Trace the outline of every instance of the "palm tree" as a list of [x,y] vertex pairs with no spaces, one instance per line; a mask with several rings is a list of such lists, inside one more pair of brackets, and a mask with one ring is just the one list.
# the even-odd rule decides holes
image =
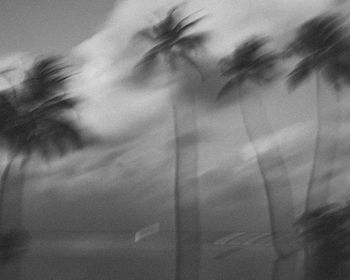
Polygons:
[[[307,192],[306,211],[311,211],[325,205],[327,201],[329,185],[333,175],[332,166],[336,156],[337,142],[329,138],[336,136],[338,132],[339,122],[339,103],[335,100],[339,99],[339,91],[343,85],[350,83],[350,39],[348,31],[344,26],[344,21],[338,14],[323,14],[312,19],[304,23],[298,30],[294,39],[287,49],[288,55],[295,55],[302,58],[290,74],[288,82],[291,89],[294,89],[314,73],[316,84],[317,112],[318,125],[312,166]],[[321,78],[332,85],[335,91],[332,102],[327,93],[320,90]],[[336,125],[332,126],[329,120],[329,113],[332,112],[336,118]]]
[[[76,100],[68,96],[66,92],[65,83],[69,76],[64,73],[64,68],[57,57],[49,57],[37,61],[25,75],[25,79],[16,90],[6,91],[0,95],[1,118],[0,129],[0,139],[9,152],[9,159],[1,178],[0,201],[0,230],[3,244],[2,251],[3,260],[8,261],[19,246],[23,246],[25,233],[21,228],[23,186],[19,186],[17,192],[18,197],[17,222],[14,229],[4,230],[3,225],[4,204],[5,194],[14,187],[6,185],[11,167],[18,157],[21,161],[19,173],[24,174],[24,170],[32,156],[36,155],[48,160],[56,156],[61,156],[74,149],[83,147],[84,143],[81,131],[69,116],[69,112],[77,104]],[[4,240],[13,246],[4,246]]]
[[275,249],[279,256],[287,256],[298,250],[297,237],[293,224],[295,219],[294,216],[293,197],[286,167],[277,142],[272,137],[273,144],[271,149],[268,153],[264,152],[256,142],[259,138],[273,135],[273,130],[270,124],[265,110],[262,104],[261,96],[257,94],[244,93],[244,88],[251,84],[256,84],[259,86],[272,82],[275,77],[277,72],[276,64],[279,58],[276,54],[264,51],[264,47],[268,40],[263,37],[254,37],[244,42],[234,51],[232,55],[221,60],[220,63],[223,76],[228,76],[229,80],[218,94],[218,98],[222,98],[226,94],[235,92],[239,98],[239,103],[247,135],[255,150],[258,162],[268,200],[272,236]]
[[348,246],[348,242],[350,237],[350,230],[349,226],[350,218],[350,204],[342,205],[333,204],[321,207],[312,211],[306,212],[301,216],[297,223],[300,230],[300,236],[308,249],[309,247],[308,256],[305,260],[304,271],[304,279],[310,280],[329,279],[348,279],[349,275],[342,268],[350,258],[350,254]]
[[[175,148],[174,200],[175,208],[176,259],[175,276],[176,280],[194,279],[199,279],[199,274],[201,242],[199,204],[198,191],[197,170],[198,153],[196,143],[197,139],[196,133],[195,96],[191,91],[183,100],[182,96],[173,97],[172,102],[172,108],[174,124]],[[163,57],[169,65],[171,70],[177,70],[177,66],[178,62],[183,61],[187,62],[198,72],[203,80],[203,75],[198,65],[191,57],[191,53],[203,45],[206,38],[206,33],[187,34],[202,18],[190,21],[190,16],[179,19],[175,18],[175,13],[179,7],[174,7],[168,11],[167,16],[156,25],[138,32],[136,36],[144,38],[151,42],[154,46],[146,53],[138,65],[142,70],[146,72],[153,68],[159,57]],[[189,145],[185,136],[191,133],[193,136],[193,145]],[[180,92],[188,92],[188,89],[181,89]]]
[[150,42],[154,46],[145,53],[142,59],[137,66],[142,68],[141,69],[145,72],[154,68],[159,58],[162,58],[166,60],[171,70],[176,70],[178,67],[178,63],[182,61],[187,63],[197,71],[203,80],[204,76],[200,68],[192,57],[192,53],[204,44],[207,38],[207,34],[202,32],[200,33],[187,33],[203,19],[203,17],[201,17],[190,21],[191,15],[185,17],[181,19],[176,18],[175,12],[180,8],[176,6],[169,10],[165,18],[155,25],[151,27],[143,29],[136,34],[135,38],[141,38]]

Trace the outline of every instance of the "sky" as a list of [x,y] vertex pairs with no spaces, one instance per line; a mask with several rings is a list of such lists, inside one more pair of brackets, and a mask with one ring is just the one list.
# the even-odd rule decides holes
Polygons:
[[[206,84],[202,84],[194,73],[187,69],[178,75],[170,76],[160,68],[160,74],[148,84],[136,84],[130,77],[131,70],[149,46],[143,43],[130,43],[131,36],[141,28],[155,21],[175,1],[161,0],[126,0],[116,3],[110,0],[93,1],[3,0],[0,4],[0,16],[2,43],[0,54],[4,57],[24,52],[34,56],[55,52],[67,54],[81,65],[81,72],[72,83],[73,92],[84,98],[79,113],[81,122],[101,137],[102,143],[49,164],[32,164],[27,171],[25,204],[26,212],[25,220],[28,227],[33,229],[110,230],[127,229],[134,231],[145,226],[160,222],[162,228],[172,228],[173,190],[173,179],[172,120],[170,98],[182,91],[193,91],[197,97],[197,117],[200,134],[199,151],[199,176],[203,209],[203,227],[226,231],[239,229],[263,231],[268,229],[267,206],[256,160],[248,140],[239,110],[231,98],[215,104],[213,95],[223,86],[223,81],[213,67],[221,56],[227,54],[243,39],[258,32],[274,36],[273,46],[281,46],[290,38],[295,27],[310,17],[330,7],[328,0],[235,0],[195,0],[183,6],[186,12],[198,11],[199,15],[208,15],[199,29],[210,30],[211,36],[206,49],[208,59],[199,60],[207,76]],[[264,93],[263,102],[275,133],[259,140],[259,144],[267,154],[270,150],[271,138],[277,138],[283,152],[294,189],[295,204],[301,212],[310,163],[315,127],[315,98],[312,81],[308,82],[292,94],[288,94],[284,81],[280,79],[267,88],[254,88],[255,93]],[[343,183],[348,181],[342,177],[337,180]],[[13,171],[13,180],[17,180],[16,171]],[[344,195],[343,189],[337,195]],[[217,222],[218,214],[222,218]]]
[[88,0],[67,0],[63,1],[51,0],[2,0],[0,3],[0,22],[1,28],[0,39],[2,43],[0,47],[0,55],[4,55],[14,52],[28,52],[35,55],[44,55],[48,53],[66,53],[70,52],[71,48],[90,37],[99,29],[114,6],[116,0],[102,0],[98,1]]

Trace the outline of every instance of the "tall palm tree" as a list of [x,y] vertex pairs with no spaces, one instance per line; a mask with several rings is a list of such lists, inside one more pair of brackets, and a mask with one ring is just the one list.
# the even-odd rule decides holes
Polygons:
[[279,256],[287,256],[298,250],[297,237],[293,224],[295,219],[294,216],[293,197],[287,171],[283,157],[279,148],[279,144],[272,138],[273,144],[271,150],[267,153],[263,151],[257,143],[259,138],[273,135],[273,131],[262,103],[261,95],[243,91],[250,85],[255,84],[259,86],[270,83],[276,76],[277,71],[276,64],[278,60],[278,55],[264,50],[267,38],[257,36],[249,39],[236,48],[232,55],[224,58],[220,61],[222,75],[229,77],[229,80],[218,94],[218,98],[222,98],[225,94],[237,94],[242,115],[247,135],[255,150],[266,193],[268,200],[271,228],[275,250]]
[[0,201],[0,231],[1,235],[3,260],[7,261],[16,251],[17,247],[23,245],[24,232],[21,225],[23,190],[23,186],[17,186],[17,198],[18,202],[17,217],[15,228],[6,230],[3,227],[4,204],[5,194],[14,187],[6,184],[12,166],[17,158],[21,160],[20,173],[23,174],[26,166],[31,157],[35,155],[42,157],[47,161],[56,156],[61,156],[74,149],[83,147],[84,142],[81,131],[68,114],[78,102],[66,93],[66,81],[70,75],[65,75],[64,68],[57,57],[49,57],[37,61],[29,71],[25,74],[25,78],[21,85],[15,90],[2,92],[0,96],[0,137],[2,144],[9,152],[9,159],[1,178]]
[[[199,279],[201,247],[200,221],[197,173],[197,165],[198,157],[196,132],[195,95],[187,89],[180,89],[180,91],[189,92],[188,96],[173,96],[172,103],[172,108],[174,124],[175,148],[175,180],[174,184],[176,252],[175,280],[195,279]],[[139,32],[136,36],[145,38],[154,45],[144,56],[138,65],[144,71],[148,71],[153,68],[160,57],[163,57],[170,67],[170,70],[177,70],[177,66],[179,62],[184,61],[194,68],[200,75],[203,81],[203,75],[197,63],[191,58],[191,53],[201,47],[205,41],[206,37],[205,33],[187,34],[202,18],[190,20],[190,15],[181,19],[176,18],[175,13],[179,7],[174,7],[168,11],[167,16],[157,24],[150,28],[145,29]],[[189,133],[194,134],[193,145],[189,145],[185,136]]]
[[[345,27],[344,21],[338,14],[323,14],[304,23],[298,30],[294,39],[287,49],[288,55],[295,55],[302,58],[301,60],[289,75],[289,85],[293,90],[314,73],[316,84],[317,112],[318,125],[311,172],[307,190],[306,210],[311,211],[325,205],[327,201],[329,185],[333,175],[333,168],[332,166],[336,156],[337,143],[334,139],[338,133],[340,108],[337,99],[339,99],[339,91],[343,85],[350,83],[350,37],[348,31]],[[332,101],[332,96],[328,96],[327,92],[320,90],[321,78],[333,86],[335,93]],[[335,125],[330,122],[329,117],[330,112],[336,117]]]

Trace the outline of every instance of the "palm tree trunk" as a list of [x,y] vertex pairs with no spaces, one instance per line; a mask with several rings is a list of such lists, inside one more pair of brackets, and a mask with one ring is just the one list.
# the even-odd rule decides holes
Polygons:
[[[180,104],[180,101],[174,98],[172,104],[174,126],[175,148],[175,179],[174,186],[175,220],[175,244],[176,248],[175,257],[175,280],[195,280],[199,279],[200,269],[201,245],[200,220],[197,174],[197,165],[198,157],[196,131],[195,100],[195,96],[191,94],[185,104]],[[195,138],[191,144],[188,143],[189,132]]]
[[[335,96],[331,96],[326,92],[320,91],[320,75],[316,72],[315,79],[316,77],[316,89],[317,111],[317,130],[311,172],[308,185],[306,203],[306,213],[325,205],[328,200],[330,183],[334,175],[333,167],[336,157],[338,143],[337,138],[339,134],[339,119],[340,115],[339,110],[339,103],[335,100],[329,100],[333,97],[337,99]],[[330,117],[334,116],[334,121],[331,121]],[[335,108],[337,110],[331,110]]]
[[[262,177],[268,201],[272,237],[275,250],[279,256],[287,256],[299,250],[297,239],[297,235],[294,226],[295,219],[293,201],[293,196],[286,166],[279,147],[279,143],[273,137],[273,132],[261,99],[258,94],[253,95],[249,93],[246,97],[242,93],[242,87],[238,88],[240,99],[240,106],[244,123],[246,128],[247,135],[254,148],[257,157],[257,161]],[[263,137],[269,137],[271,144],[267,152],[256,142]]]
[[3,225],[4,205],[6,189],[6,185],[9,174],[13,163],[16,156],[14,155],[13,157],[12,155],[6,166],[2,174],[0,182],[0,233],[3,229]]
[[[8,252],[2,251],[1,250],[9,250],[6,247],[9,244],[4,244],[2,239],[1,242],[6,248],[0,248],[0,253],[5,255],[2,256],[2,262],[0,266],[1,267],[0,272],[0,279],[9,279],[20,280],[20,274],[18,270],[18,266],[16,264],[13,260],[7,260],[7,256]],[[0,234],[8,234],[8,232],[3,229],[4,213],[5,195],[8,191],[6,187],[11,168],[15,159],[16,155],[12,155],[10,159],[5,168],[1,177],[0,202]],[[1,235],[0,238],[5,238],[5,235]]]
[[[28,240],[26,239],[25,232],[22,221],[23,219],[23,208],[24,198],[25,178],[26,176],[25,171],[29,158],[25,156],[20,164],[19,171],[21,177],[17,189],[13,191],[15,191],[13,210],[14,210],[12,229],[16,231],[19,235],[18,238],[22,239],[17,241],[21,242],[18,245],[23,248],[14,248],[18,250],[26,249],[25,247]],[[19,280],[22,279],[22,259],[23,255],[20,251],[13,259],[11,264],[13,268],[10,273],[11,277],[8,279],[15,279]]]
[[[337,97],[331,96],[326,92],[321,91],[320,82],[320,75],[317,71],[315,74],[316,86],[316,93],[317,127],[312,166],[307,189],[305,212],[311,212],[314,210],[327,204],[329,193],[330,183],[334,175],[334,171],[333,166],[336,159],[336,155],[338,143],[339,127],[340,122],[339,103],[337,102]],[[319,265],[315,259],[314,249],[306,244],[304,249],[305,253],[304,266],[304,279],[307,280],[315,278],[314,274],[319,275],[316,271]],[[334,114],[334,121],[330,121],[330,114]],[[336,110],[332,110],[334,104],[337,104]],[[336,101],[328,99],[334,97]]]
[[20,165],[21,183],[19,184],[18,195],[18,204],[17,221],[17,225],[15,225],[16,228],[20,230],[22,230],[23,224],[23,214],[24,196],[24,192],[26,177],[26,168],[29,161],[29,157],[24,157]]

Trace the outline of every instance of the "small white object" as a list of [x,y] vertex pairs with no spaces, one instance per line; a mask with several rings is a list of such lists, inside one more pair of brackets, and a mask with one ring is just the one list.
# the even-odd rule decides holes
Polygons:
[[147,227],[143,228],[137,232],[136,231],[135,238],[135,243],[149,236],[159,232],[160,228],[160,224],[158,223],[154,224],[153,224]]
[[224,245],[230,241],[234,240],[234,239],[239,237],[245,234],[244,232],[235,232],[237,233],[233,233],[222,238],[214,242],[214,245]]

